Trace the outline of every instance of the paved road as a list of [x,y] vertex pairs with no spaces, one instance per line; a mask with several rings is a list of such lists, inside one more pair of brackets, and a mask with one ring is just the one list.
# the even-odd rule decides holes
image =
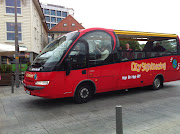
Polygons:
[[180,134],[180,81],[173,82],[166,83],[163,89],[155,91],[145,88],[130,89],[128,92],[123,91],[119,91],[108,93],[99,94],[94,97],[93,100],[85,104],[74,104],[71,98],[50,100],[32,96],[25,94],[23,87],[16,89],[14,94],[11,94],[10,87],[0,87],[0,134],[19,134],[23,133],[28,134],[116,134],[115,125],[115,105],[122,105],[123,109],[123,120],[124,134]]

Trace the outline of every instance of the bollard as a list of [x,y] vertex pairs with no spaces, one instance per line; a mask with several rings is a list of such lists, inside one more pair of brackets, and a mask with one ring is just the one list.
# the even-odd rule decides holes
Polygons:
[[120,106],[116,106],[116,134],[123,134],[123,130],[122,117],[122,107]]
[[12,75],[12,80],[11,87],[12,87],[11,90],[13,94],[14,92],[14,75]]

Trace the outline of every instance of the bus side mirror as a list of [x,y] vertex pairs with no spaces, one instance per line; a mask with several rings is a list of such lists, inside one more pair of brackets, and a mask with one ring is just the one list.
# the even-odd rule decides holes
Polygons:
[[66,76],[68,76],[69,75],[72,68],[71,62],[70,59],[67,58],[67,60],[66,58],[64,63],[65,65]]

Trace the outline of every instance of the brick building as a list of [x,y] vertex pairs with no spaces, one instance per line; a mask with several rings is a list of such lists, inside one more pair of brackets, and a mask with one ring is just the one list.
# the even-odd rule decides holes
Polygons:
[[85,29],[81,24],[70,15],[67,16],[67,17],[60,22],[55,26],[52,28],[51,28],[49,32],[53,39],[57,38],[57,37],[69,32],[75,31],[81,29]]

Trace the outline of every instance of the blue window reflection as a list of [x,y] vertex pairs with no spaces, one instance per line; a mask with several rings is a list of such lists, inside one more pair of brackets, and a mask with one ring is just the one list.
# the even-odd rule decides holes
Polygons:
[[61,16],[61,11],[57,11],[57,16]]
[[[13,14],[15,13],[15,8],[7,7],[6,8],[6,13]],[[17,8],[17,14],[21,14],[21,8]]]
[[51,22],[56,22],[56,18],[55,17],[51,17]]
[[47,23],[48,28],[50,29],[50,23]]
[[[13,6],[14,8],[15,5],[14,0],[6,0],[6,6]],[[21,7],[21,1],[19,0],[17,0],[17,7]]]
[[44,9],[44,13],[48,15],[49,15],[49,9]]
[[[7,31],[15,31],[15,23],[8,22],[6,23],[7,27]],[[18,23],[18,31],[21,32],[21,23]]]
[[55,26],[57,24],[51,24],[51,28]]
[[58,24],[61,20],[61,18],[57,18],[57,19]]
[[[15,12],[15,5],[14,0],[7,0],[5,1],[6,7],[6,13],[9,14],[14,14]],[[21,0],[17,0],[17,14],[21,14]]]
[[45,18],[47,22],[50,22],[50,18],[51,17],[47,16]]
[[51,10],[51,15],[54,15],[55,17],[55,10]]
[[62,16],[65,17],[67,17],[67,12],[62,12]]
[[[8,33],[7,31],[7,40],[15,40],[15,33]],[[20,33],[18,33],[18,40],[21,41],[22,41],[22,34]]]
[[[15,23],[8,22],[6,23],[7,35],[7,40],[15,40]],[[18,33],[19,31],[18,36],[18,40],[21,41],[22,41],[22,33],[19,33],[22,31],[21,27],[21,23],[18,23]]]

